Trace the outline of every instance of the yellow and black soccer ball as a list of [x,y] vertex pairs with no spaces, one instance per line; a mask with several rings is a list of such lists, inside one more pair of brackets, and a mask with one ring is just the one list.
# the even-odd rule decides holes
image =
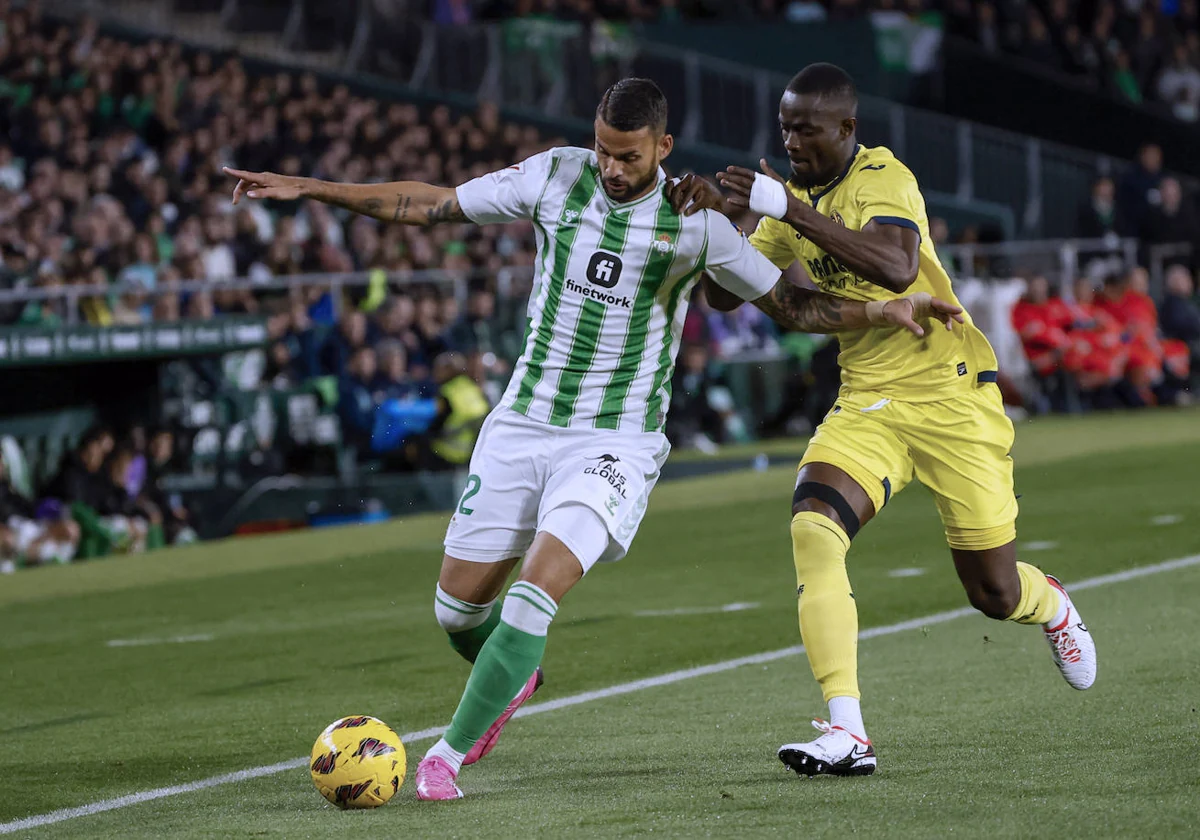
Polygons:
[[309,761],[310,772],[317,790],[331,803],[342,809],[365,809],[384,805],[399,789],[406,775],[406,752],[398,734],[385,723],[371,716],[357,715],[342,718],[329,725],[316,740]]

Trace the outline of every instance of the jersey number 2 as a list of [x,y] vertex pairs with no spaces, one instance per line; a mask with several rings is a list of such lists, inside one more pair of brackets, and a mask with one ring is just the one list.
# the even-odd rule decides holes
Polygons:
[[460,501],[458,512],[464,515],[472,515],[475,509],[466,507],[467,501],[477,494],[481,487],[481,480],[478,475],[470,474],[467,479],[467,485]]

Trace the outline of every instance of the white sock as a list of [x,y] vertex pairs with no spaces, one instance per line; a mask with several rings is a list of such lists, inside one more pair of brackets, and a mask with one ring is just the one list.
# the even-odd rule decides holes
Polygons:
[[832,725],[841,727],[856,737],[867,740],[859,699],[847,696],[838,696],[830,699],[828,704]]
[[466,756],[462,753],[455,750],[442,738],[432,747],[426,753],[425,758],[436,756],[444,760],[452,769],[456,774],[460,771]]
[[1058,597],[1058,607],[1053,618],[1048,623],[1042,626],[1050,628],[1057,628],[1066,620],[1068,613],[1068,604],[1067,599],[1059,590],[1055,589],[1055,593]]

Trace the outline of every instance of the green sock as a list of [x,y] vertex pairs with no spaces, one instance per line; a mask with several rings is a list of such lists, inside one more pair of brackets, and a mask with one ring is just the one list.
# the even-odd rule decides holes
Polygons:
[[455,750],[465,754],[482,737],[533,674],[542,659],[546,644],[546,636],[527,633],[501,621],[479,652],[462,698],[443,739]]
[[499,624],[501,612],[498,604],[492,606],[490,613],[481,625],[465,630],[447,634],[450,645],[457,653],[469,662],[474,663],[485,643]]

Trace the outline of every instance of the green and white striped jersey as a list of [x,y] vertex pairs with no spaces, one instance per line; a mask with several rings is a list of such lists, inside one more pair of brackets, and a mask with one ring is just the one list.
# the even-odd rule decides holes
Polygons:
[[780,270],[754,249],[736,227],[720,214],[707,210],[686,218],[673,212],[664,194],[665,176],[660,169],[657,188],[642,198],[626,203],[612,202],[602,188],[594,151],[566,146],[551,150],[459,186],[456,193],[464,214],[479,225],[525,219],[536,226],[537,254],[524,349],[500,403],[530,418],[561,427],[584,427],[628,431],[662,431],[669,406],[671,377],[682,333],[689,293],[704,271],[730,291],[749,301],[768,293],[780,276]]

